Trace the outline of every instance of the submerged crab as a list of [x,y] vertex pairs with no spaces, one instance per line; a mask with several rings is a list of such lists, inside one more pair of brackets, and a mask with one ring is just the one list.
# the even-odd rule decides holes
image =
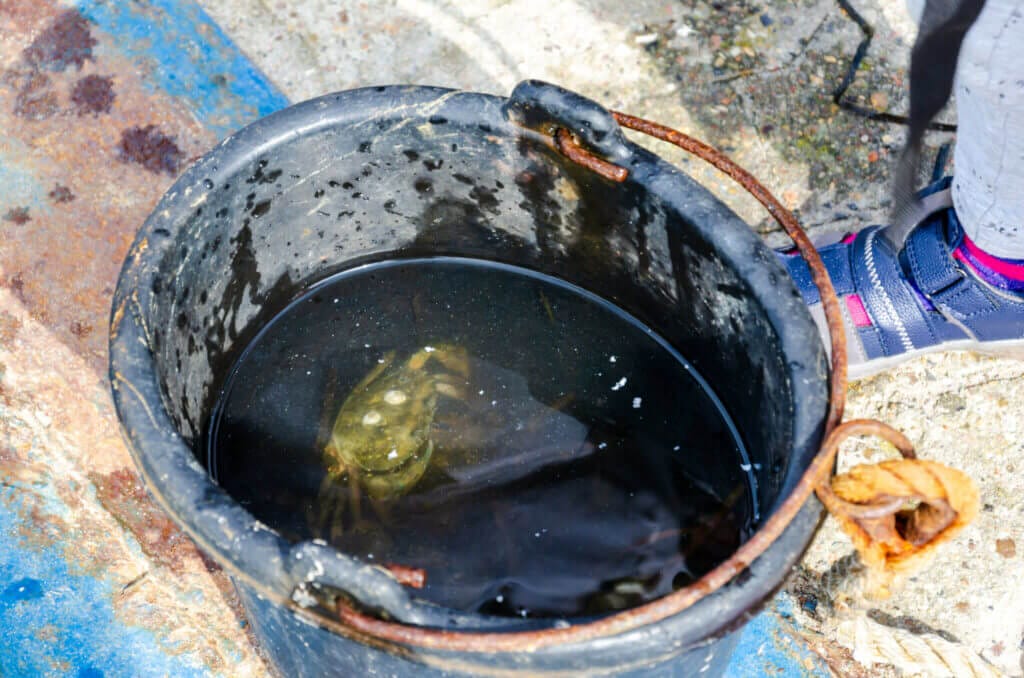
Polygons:
[[347,476],[350,486],[357,483],[374,500],[393,499],[406,493],[414,487],[426,471],[434,451],[433,426],[440,396],[463,400],[469,371],[469,357],[463,348],[447,345],[418,349],[403,361],[396,361],[395,353],[391,352],[357,384],[339,410],[325,452],[327,475],[325,482],[336,483]]

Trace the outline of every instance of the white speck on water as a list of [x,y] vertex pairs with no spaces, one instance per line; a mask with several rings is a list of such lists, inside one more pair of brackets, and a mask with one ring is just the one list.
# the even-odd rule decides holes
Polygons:
[[371,346],[370,344],[366,343],[364,343],[364,348],[370,348]]
[[607,447],[607,443],[606,442],[602,442],[597,445],[598,449],[604,449]]
[[311,370],[307,370],[306,373],[307,375],[311,375],[312,374]]
[[393,449],[388,453],[387,458],[390,459],[394,459],[398,457],[397,449]]
[[613,355],[611,357],[610,355],[609,362],[612,363],[616,363],[617,361],[617,357]]
[[312,540],[312,544],[313,543],[320,546],[326,546],[327,542],[322,539],[316,538]]
[[745,472],[749,472],[752,468],[751,464],[743,463],[744,464],[740,464],[740,469]]
[[541,535],[541,533],[539,532],[535,532],[534,534],[535,538],[539,538]]
[[424,349],[425,352],[430,353],[434,352],[436,350],[434,347],[430,346],[425,346]]
[[482,396],[486,392],[482,389],[478,391],[478,394]]
[[504,601],[504,597],[502,594],[498,594],[495,598],[496,602],[500,603]]
[[758,463],[754,463],[753,465],[753,469],[756,471],[760,471],[762,468],[762,464]]
[[332,302],[336,304],[339,303],[339,298],[334,298]]
[[491,407],[496,406],[497,402],[496,400],[492,400],[491,403]]
[[520,616],[524,618],[527,616],[527,610],[525,609],[520,609],[519,612]]
[[639,409],[641,406],[642,402],[642,398],[638,397],[634,397],[632,401],[632,407],[635,409]]
[[379,358],[377,361],[378,364],[384,364],[385,362],[386,361],[382,358]]
[[680,446],[679,445],[675,445],[673,448],[673,451],[678,451],[680,450]]
[[624,387],[627,382],[627,378],[623,377],[612,386],[611,391],[617,391]]

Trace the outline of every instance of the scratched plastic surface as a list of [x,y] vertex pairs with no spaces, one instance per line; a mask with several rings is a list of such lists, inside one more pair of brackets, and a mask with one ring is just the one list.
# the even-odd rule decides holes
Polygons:
[[[511,616],[579,616],[626,608],[659,597],[689,582],[728,556],[746,535],[754,516],[749,484],[714,488],[703,476],[693,451],[715,449],[719,464],[744,465],[744,455],[725,413],[689,365],[648,329],[612,305],[567,284],[520,269],[471,260],[435,259],[369,266],[340,276],[313,290],[270,323],[241,360],[221,404],[210,446],[219,483],[260,519],[293,539],[321,538],[369,562],[395,562],[426,569],[425,598],[461,610]],[[413,391],[387,390],[392,399],[356,415],[351,426],[335,432],[334,444],[348,446],[357,456],[383,434],[433,419],[429,436],[413,449],[395,432],[394,463],[413,464],[433,447],[425,473],[403,497],[371,499],[351,470],[324,485],[322,452],[339,407],[356,384],[379,364],[384,376],[361,387],[357,395],[397,387],[386,375],[397,374],[407,389],[425,384],[421,398],[437,401],[425,408]],[[431,378],[456,394],[438,397]],[[405,483],[396,470],[380,482]]]

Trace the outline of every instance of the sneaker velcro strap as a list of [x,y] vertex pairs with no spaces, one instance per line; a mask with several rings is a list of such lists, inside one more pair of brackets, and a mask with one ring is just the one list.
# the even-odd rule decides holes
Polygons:
[[[981,285],[957,266],[944,229],[944,224],[956,230],[956,224],[947,224],[945,219],[934,219],[915,230],[908,239],[901,259],[909,266],[913,281],[919,291],[946,313],[963,320],[992,312],[995,308],[993,301],[983,290]],[[959,232],[953,232],[953,242],[958,242],[960,238]]]
[[996,310],[996,306],[988,295],[982,289],[980,284],[964,274],[959,281],[939,291],[929,295],[934,304],[945,312],[963,320],[991,313]]
[[952,252],[946,242],[943,231],[943,220],[935,219],[918,227],[907,240],[901,257],[910,268],[910,276],[918,290],[930,299],[947,289],[957,285],[965,279],[964,273],[955,265]]

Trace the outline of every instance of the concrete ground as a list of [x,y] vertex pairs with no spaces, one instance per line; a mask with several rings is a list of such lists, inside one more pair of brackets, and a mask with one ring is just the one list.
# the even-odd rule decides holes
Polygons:
[[[716,144],[765,181],[812,231],[854,229],[883,219],[888,205],[887,181],[904,134],[900,126],[868,120],[834,106],[829,94],[842,78],[862,34],[833,0],[707,2],[700,0],[387,0],[379,2],[348,0],[206,0],[202,3],[238,44],[293,101],[364,85],[400,83],[432,84],[506,95],[521,78],[541,78],[574,89],[610,107],[659,120]],[[974,524],[940,552],[930,568],[905,582],[885,601],[867,598],[849,541],[827,520],[788,587],[807,637],[838,675],[964,675],[964,666],[1022,676],[1024,545],[1024,364],[962,353],[928,356],[850,388],[849,416],[874,416],[903,430],[918,444],[921,455],[967,471],[981,487],[983,510]],[[849,93],[859,104],[900,112],[906,109],[906,64],[915,29],[902,2],[855,0],[856,7],[875,28],[875,40]],[[661,148],[722,196],[774,245],[782,240],[754,203],[714,173]],[[841,465],[884,454],[866,443],[843,451]],[[932,133],[927,140],[928,163],[948,135]],[[953,122],[954,110],[941,117]]]

